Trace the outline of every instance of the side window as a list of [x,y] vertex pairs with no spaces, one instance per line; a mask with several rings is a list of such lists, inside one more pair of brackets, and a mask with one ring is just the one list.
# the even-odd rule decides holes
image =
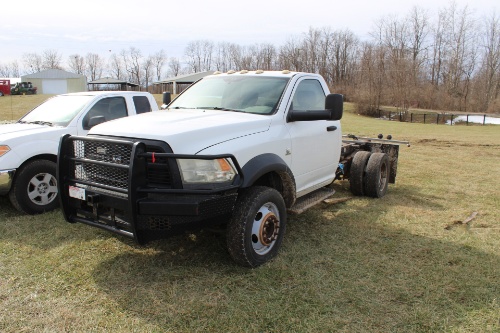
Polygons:
[[319,81],[312,79],[308,79],[300,82],[295,92],[292,102],[292,109],[301,111],[322,110],[325,108],[325,94]]
[[122,97],[112,97],[99,100],[87,113],[82,121],[82,125],[84,129],[89,130],[89,122],[91,118],[96,117],[104,117],[103,122],[127,116],[127,111],[125,99]]
[[133,98],[134,106],[135,104],[136,113],[139,114],[148,112],[152,111],[152,110],[148,97],[144,96],[134,96]]

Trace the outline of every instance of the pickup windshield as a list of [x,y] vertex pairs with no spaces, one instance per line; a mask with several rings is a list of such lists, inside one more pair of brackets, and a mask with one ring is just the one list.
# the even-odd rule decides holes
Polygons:
[[275,112],[283,92],[288,82],[289,78],[266,77],[238,75],[239,76],[215,76],[204,78],[193,85],[176,98],[169,106],[169,109],[206,109],[226,111],[244,112],[248,113],[269,115]]
[[23,123],[30,123],[51,125],[58,126],[67,126],[71,121],[85,106],[89,102],[94,99],[94,96],[71,96],[59,95],[49,99],[32,110],[20,119],[18,122]]

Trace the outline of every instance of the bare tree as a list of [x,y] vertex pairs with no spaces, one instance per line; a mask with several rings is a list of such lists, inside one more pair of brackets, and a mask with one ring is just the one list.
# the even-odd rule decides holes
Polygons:
[[298,71],[302,70],[302,66],[301,51],[302,43],[299,38],[295,37],[291,37],[286,41],[284,45],[280,47],[279,54],[279,64],[282,69],[287,69],[291,70]]
[[68,65],[70,69],[71,70],[75,73],[84,75],[86,69],[84,57],[81,56],[77,54],[74,54],[69,56],[68,61]]
[[222,72],[226,72],[230,70],[237,70],[234,60],[235,60],[232,56],[232,50],[238,47],[234,44],[226,42],[220,42],[215,46],[214,51],[213,61],[214,69]]
[[142,55],[140,50],[134,47],[130,47],[128,51],[123,49],[121,53],[122,57],[124,66],[129,78],[129,81],[137,84],[142,85],[143,83],[142,72],[141,68],[142,62]]
[[108,66],[110,74],[113,78],[118,79],[118,80],[125,79],[124,74],[123,64],[121,58],[114,53],[110,57],[109,61]]
[[104,65],[105,63],[103,59],[98,54],[92,53],[87,53],[86,58],[85,56],[85,61],[87,65],[86,68],[87,77],[92,81],[99,79],[101,77],[104,70]]
[[166,54],[164,50],[160,50],[150,57],[153,65],[157,81],[160,81],[162,77],[163,69],[164,65],[167,60],[167,58]]
[[207,40],[196,40],[198,41],[189,42],[185,50],[185,54],[189,66],[193,72],[198,72],[211,70],[212,64],[212,59],[214,47],[213,43]]
[[63,69],[62,64],[61,66],[62,56],[57,50],[53,49],[47,49],[42,52],[42,68],[45,69]]
[[26,53],[24,54],[23,55],[23,61],[24,65],[28,72],[29,73],[34,73],[39,72],[43,69],[42,62],[42,58],[39,54],[35,53]]
[[478,98],[482,103],[479,110],[483,112],[488,111],[488,106],[500,97],[500,18],[494,13],[485,20],[485,32],[483,36],[483,55],[481,73],[484,79],[484,83],[481,87],[484,92],[483,98]]
[[20,77],[21,75],[19,65],[17,61],[13,61],[9,64],[4,65],[0,65],[0,77],[6,77],[4,78],[15,77]]
[[153,57],[154,56],[148,56],[143,62],[141,66],[142,70],[143,82],[147,92],[147,90],[152,80],[155,64]]
[[168,69],[167,73],[169,77],[173,77],[178,76],[181,72],[181,64],[178,58],[174,57],[171,57],[168,63]]

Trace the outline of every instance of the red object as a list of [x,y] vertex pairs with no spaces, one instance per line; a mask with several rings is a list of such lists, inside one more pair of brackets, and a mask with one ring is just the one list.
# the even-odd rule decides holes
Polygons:
[[11,89],[10,80],[0,80],[0,96],[5,95],[10,95],[11,91]]
[[155,163],[155,154],[153,151],[152,156],[152,163]]

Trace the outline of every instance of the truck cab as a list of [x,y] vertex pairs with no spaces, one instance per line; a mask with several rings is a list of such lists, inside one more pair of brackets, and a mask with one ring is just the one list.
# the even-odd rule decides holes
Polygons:
[[[58,163],[58,183],[65,220],[72,223],[79,222],[131,238],[141,244],[189,230],[217,225],[225,228],[229,253],[238,264],[254,268],[266,262],[277,254],[284,236],[288,212],[301,211],[297,206],[306,207],[311,195],[330,196],[334,191],[325,187],[341,176],[340,169],[348,171],[352,156],[360,149],[375,149],[372,169],[380,171],[372,177],[383,195],[387,185],[388,156],[377,145],[354,144],[348,155],[341,155],[344,148],[340,122],[343,112],[343,96],[330,93],[325,80],[319,74],[282,71],[232,71],[204,77],[167,104],[164,111],[98,125],[92,128],[86,137],[65,135],[61,140]],[[360,171],[351,170],[361,181],[363,187],[364,164]]]

